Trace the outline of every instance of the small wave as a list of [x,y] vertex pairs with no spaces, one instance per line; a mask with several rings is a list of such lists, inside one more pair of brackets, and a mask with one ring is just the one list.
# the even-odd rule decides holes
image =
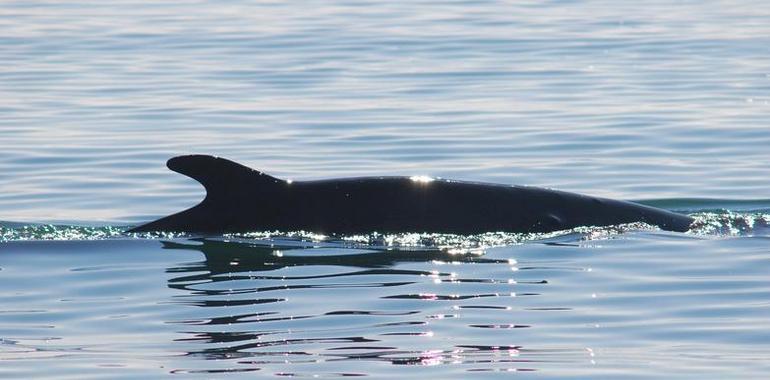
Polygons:
[[770,213],[758,212],[735,212],[726,210],[715,212],[703,212],[691,214],[695,221],[687,233],[701,235],[732,236],[745,236],[759,234],[767,234],[770,223]]
[[634,202],[659,208],[675,211],[688,214],[705,213],[711,212],[716,213],[724,213],[730,211],[744,213],[770,213],[770,199],[749,199],[745,200],[733,199],[693,198],[673,198],[669,199],[662,199],[640,200]]
[[131,238],[176,238],[185,236],[184,234],[163,232],[154,233],[132,234],[125,233],[129,227],[123,226],[89,226],[67,225],[43,224],[25,224],[9,222],[0,222],[0,242],[19,241],[27,241],[31,240],[40,241],[85,240],[97,240]]
[[[467,252],[482,251],[487,248],[520,244],[535,241],[550,243],[567,243],[579,241],[604,239],[630,232],[647,231],[659,231],[657,227],[642,222],[603,227],[589,226],[546,233],[519,233],[493,232],[471,235],[462,235],[438,233],[402,233],[386,234],[374,232],[368,234],[337,236],[328,236],[305,231],[258,231],[246,233],[226,234],[218,237],[225,239],[239,239],[251,241],[275,241],[285,245],[313,245],[324,244],[334,247],[389,249],[393,248],[406,249],[410,248],[421,249],[429,248]],[[195,236],[189,234],[166,232],[140,233],[126,233],[130,226],[93,226],[38,224],[28,224],[9,222],[0,222],[0,242],[38,240],[94,240],[117,239],[175,239]],[[713,212],[700,212],[688,214],[696,219],[691,228],[686,234],[702,236],[744,236],[760,234],[764,235],[770,231],[770,212],[738,212],[722,210]]]
[[387,249],[396,248],[401,250],[408,249],[437,249],[446,250],[452,253],[482,253],[484,249],[494,247],[515,245],[533,241],[550,242],[565,242],[600,239],[632,231],[647,230],[659,230],[654,226],[643,223],[632,223],[620,225],[599,227],[595,226],[589,226],[545,233],[529,233],[489,232],[480,234],[466,235],[439,233],[392,233],[386,234],[375,232],[367,234],[340,236],[325,236],[302,231],[286,234],[279,232],[261,232],[226,235],[227,237],[260,240],[293,238],[320,243],[328,242],[351,247],[358,247]]

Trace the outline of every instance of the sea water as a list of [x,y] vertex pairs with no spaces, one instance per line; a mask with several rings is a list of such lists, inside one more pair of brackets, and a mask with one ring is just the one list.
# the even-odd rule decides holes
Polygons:
[[[603,1],[462,1],[144,2],[6,1],[0,10],[0,378],[116,378],[276,376],[321,377],[475,378],[516,376],[550,378],[764,378],[770,371],[770,231],[770,8],[762,2],[678,1],[625,2]],[[423,175],[487,182],[541,186],[645,203],[693,215],[698,221],[688,233],[668,233],[643,225],[590,227],[539,235],[495,233],[470,236],[437,235],[425,230],[397,235],[319,236],[310,231],[276,231],[217,236],[124,233],[127,227],[193,206],[205,195],[200,185],[164,168],[166,158],[188,153],[218,154],[282,178],[297,180],[369,175]]]

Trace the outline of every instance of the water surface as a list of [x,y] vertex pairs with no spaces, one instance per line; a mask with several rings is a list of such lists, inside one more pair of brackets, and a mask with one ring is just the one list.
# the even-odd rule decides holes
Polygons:
[[[126,0],[97,3],[70,1],[5,1],[0,9],[0,301],[0,378],[124,378],[253,376],[451,378],[522,376],[548,378],[762,378],[768,373],[770,304],[768,298],[770,195],[770,6],[754,1],[652,1],[642,4],[608,1],[414,1],[399,4],[370,1],[254,2],[179,1],[150,3]],[[477,181],[540,186],[630,200],[691,214],[699,221],[688,234],[666,233],[642,225],[585,228],[545,235],[488,234],[477,236],[449,236],[426,233],[395,236],[324,237],[284,232],[236,236],[124,235],[126,227],[192,206],[204,196],[200,185],[163,167],[168,157],[191,153],[220,155],[280,177],[299,180],[368,175],[426,175]]]

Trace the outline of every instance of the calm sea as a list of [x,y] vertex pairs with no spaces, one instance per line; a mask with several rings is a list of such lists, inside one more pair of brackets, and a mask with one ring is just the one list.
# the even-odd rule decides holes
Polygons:
[[[469,378],[516,376],[546,378],[765,378],[770,372],[770,5],[762,1],[408,1],[193,1],[2,1],[0,15],[0,378],[314,377]],[[193,206],[205,195],[197,183],[165,169],[166,158],[189,153],[220,155],[283,178],[299,180],[368,175],[424,175],[499,183],[532,185],[642,202],[694,215],[698,221],[689,233],[667,233],[642,225],[579,229],[544,235],[489,234],[473,236],[417,234],[326,237],[291,231],[207,237],[178,235],[127,236],[126,227]]]

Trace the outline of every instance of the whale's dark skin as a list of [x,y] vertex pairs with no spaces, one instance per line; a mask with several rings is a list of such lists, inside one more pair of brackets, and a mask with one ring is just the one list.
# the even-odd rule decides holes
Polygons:
[[406,177],[370,177],[309,181],[284,181],[223,158],[201,155],[172,157],[166,164],[170,169],[199,181],[206,188],[207,196],[201,203],[189,209],[134,228],[128,232],[171,231],[213,234],[236,232],[279,230],[285,231],[302,230],[325,234],[350,234],[375,232],[426,232],[468,234],[498,231],[523,233],[556,231],[582,226],[604,226],[635,222],[643,222],[671,231],[687,231],[694,220],[688,216],[631,202],[600,198],[542,188],[467,182],[439,179],[427,181]]

